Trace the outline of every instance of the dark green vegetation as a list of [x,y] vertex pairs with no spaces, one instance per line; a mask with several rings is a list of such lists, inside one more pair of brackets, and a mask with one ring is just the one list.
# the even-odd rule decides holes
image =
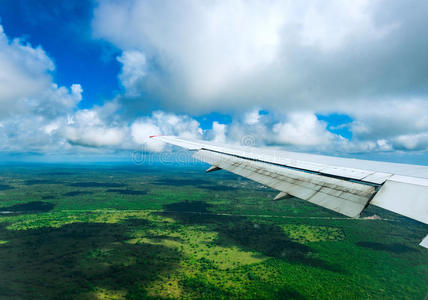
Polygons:
[[294,198],[272,202],[275,192],[259,185],[224,172],[204,174],[202,167],[180,169],[167,167],[107,166],[90,166],[26,165],[0,167],[0,299],[141,299],[150,298],[332,299],[424,299],[428,291],[428,250],[417,246],[428,230],[427,226],[376,208],[369,208],[364,217],[376,214],[384,219],[352,220]]

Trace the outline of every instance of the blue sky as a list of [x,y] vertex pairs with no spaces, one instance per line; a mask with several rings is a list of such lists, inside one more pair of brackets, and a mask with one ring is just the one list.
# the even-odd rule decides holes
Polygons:
[[108,42],[92,39],[90,26],[94,4],[90,1],[18,1],[4,0],[0,8],[1,23],[7,36],[11,38],[22,38],[33,46],[40,45],[53,60],[56,66],[54,81],[63,86],[69,86],[78,81],[85,89],[84,96],[78,107],[87,108],[112,98],[119,91],[120,87],[117,76],[120,71],[120,63],[115,59],[121,52]]
[[165,151],[165,146],[146,139],[150,134],[168,134],[238,144],[247,136],[254,136],[257,146],[272,145],[291,150],[426,164],[428,160],[428,40],[424,32],[427,22],[428,5],[423,1],[415,1],[412,6],[400,0],[357,1],[353,2],[306,0],[299,4],[280,1],[223,1],[203,2],[190,0],[153,2],[144,0],[66,1],[19,1],[3,0],[0,9],[0,79],[0,124],[1,152],[4,157],[31,156],[41,160],[53,157],[99,158],[128,157],[130,152],[143,148],[151,152]]

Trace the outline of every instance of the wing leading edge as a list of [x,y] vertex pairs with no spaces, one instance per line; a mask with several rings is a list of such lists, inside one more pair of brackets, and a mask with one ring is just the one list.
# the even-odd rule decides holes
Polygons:
[[[378,162],[322,156],[256,148],[214,144],[209,142],[186,139],[172,136],[155,136],[161,141],[195,151],[194,157],[211,165],[210,171],[217,169],[223,169],[250,179],[280,191],[278,198],[288,194],[340,213],[349,217],[358,218],[363,210],[370,204],[372,204],[419,221],[428,225],[428,167],[422,166]],[[419,245],[428,248],[428,234]]]

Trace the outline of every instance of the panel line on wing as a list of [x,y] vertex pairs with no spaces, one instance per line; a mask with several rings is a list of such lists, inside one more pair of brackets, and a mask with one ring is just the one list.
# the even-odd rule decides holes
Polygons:
[[313,171],[305,169],[290,166],[272,162],[262,160],[258,159],[240,156],[235,154],[231,154],[224,152],[214,150],[205,148],[202,147],[199,151],[203,150],[206,151],[217,153],[234,157],[242,159],[251,161],[264,163],[269,164],[274,166],[278,166],[302,172],[333,178],[366,185],[377,187],[378,187],[382,184],[376,183],[374,183],[346,177],[324,173],[323,173],[319,171]]
[[358,217],[376,191],[375,187],[371,185],[365,185],[353,182],[306,172],[258,161],[250,160],[230,155],[207,150],[199,150],[194,155],[196,158],[234,173],[248,178],[270,187],[335,211],[351,217]]

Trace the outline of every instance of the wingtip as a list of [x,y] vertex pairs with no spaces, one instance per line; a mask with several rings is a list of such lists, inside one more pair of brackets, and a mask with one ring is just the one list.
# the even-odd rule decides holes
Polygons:
[[153,138],[161,136],[159,135],[153,135],[149,136],[149,138]]

